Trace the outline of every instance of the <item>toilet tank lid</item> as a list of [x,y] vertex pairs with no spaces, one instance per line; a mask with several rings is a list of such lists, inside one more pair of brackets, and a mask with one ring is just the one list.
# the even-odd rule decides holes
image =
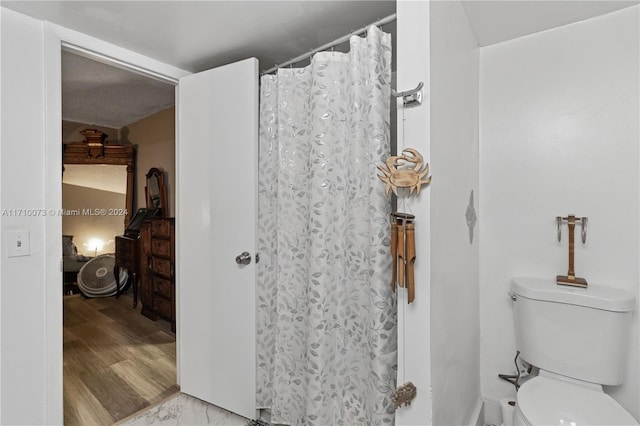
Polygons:
[[589,284],[587,288],[576,287],[557,285],[555,279],[549,278],[516,277],[512,279],[511,286],[511,292],[523,297],[531,299],[563,303],[576,305],[617,312],[624,312],[633,311],[635,306],[635,294],[626,290]]

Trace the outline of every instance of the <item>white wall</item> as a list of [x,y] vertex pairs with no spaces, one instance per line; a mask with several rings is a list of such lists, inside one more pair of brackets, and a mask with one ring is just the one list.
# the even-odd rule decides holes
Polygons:
[[478,232],[475,228],[473,244],[471,244],[465,215],[472,189],[476,208],[478,204],[478,85],[479,49],[460,1],[436,1],[430,5],[431,80],[431,168],[433,179],[431,186],[431,361],[434,425],[458,425],[469,424],[472,415],[481,403],[480,392],[480,334],[479,315]]
[[[0,350],[0,423],[2,418],[2,374],[1,370],[2,362],[2,351]],[[0,7],[0,56],[2,49],[2,40],[3,40],[1,28],[2,22],[2,14],[4,9]],[[0,64],[0,100],[2,99],[2,72],[1,61]],[[1,195],[2,177],[0,172],[0,210],[3,206]],[[2,158],[2,135],[0,129],[0,165]],[[4,257],[5,253],[5,249],[1,243],[0,245],[0,259]],[[0,313],[0,348],[1,348],[2,315]],[[2,102],[0,101],[0,128],[1,130],[2,116]],[[0,261],[0,287],[2,282],[2,261]],[[2,216],[0,213],[0,232],[2,232]],[[2,306],[2,293],[0,290],[0,306]]]
[[[432,419],[430,341],[430,226],[430,201],[431,191],[429,187],[423,187],[420,196],[411,198],[408,202],[408,206],[416,217],[415,237],[416,241],[415,281],[416,291],[415,301],[410,305],[406,304],[406,292],[398,288],[398,386],[409,380],[417,387],[417,396],[410,406],[404,406],[396,411],[396,425],[429,425]],[[425,1],[398,1],[396,6],[397,16],[397,91],[405,91],[415,88],[420,81],[424,82],[423,94],[424,101],[422,106],[403,110],[400,103],[397,116],[398,130],[398,147],[402,147],[403,136],[406,147],[416,148],[424,157],[426,162],[430,162],[429,123],[430,116],[429,93],[429,3]],[[406,342],[401,338],[406,335]]]
[[[68,184],[63,184],[62,197],[62,208],[72,210],[78,210],[80,214],[70,214],[62,217],[62,235],[71,235],[79,254],[92,257],[108,253],[115,253],[115,236],[123,234],[125,229],[124,224],[125,214],[119,214],[91,215],[83,214],[83,210],[91,210],[104,209],[116,212],[124,212],[126,205],[126,198],[125,194],[101,190],[93,188]],[[100,239],[104,244],[101,248],[92,247],[90,243],[92,239]]]
[[[498,373],[512,373],[515,344],[511,304],[507,294],[511,277],[521,275],[552,278],[567,271],[567,229],[563,229],[563,242],[557,243],[554,217],[571,213],[589,217],[587,243],[576,245],[576,273],[591,283],[629,289],[637,294],[639,287],[639,122],[639,6],[571,25],[483,48],[480,59],[480,192],[480,296],[482,337],[481,356],[481,389],[484,397],[495,400],[514,393],[513,386],[497,379]],[[626,384],[605,390],[640,420],[638,329],[639,315],[635,312]]]
[[[0,312],[1,318],[1,367],[2,424],[46,424],[45,417],[46,404],[45,313],[43,298],[45,279],[45,246],[44,242],[45,216],[3,215],[1,219],[2,247],[0,286],[1,298]],[[41,209],[45,207],[43,185],[45,178],[44,72],[43,68],[44,46],[44,31],[42,22],[3,9],[1,16],[1,84],[2,96],[0,146],[2,152],[1,167],[0,208],[5,209]],[[6,258],[6,234],[8,230],[25,230],[30,232],[30,257]]]
[[[61,209],[62,168],[61,141],[61,40],[173,78],[184,76],[187,72],[77,32],[44,22],[1,8],[1,102],[0,159],[0,209]],[[61,424],[63,420],[62,375],[62,326],[61,217],[49,215],[45,218],[29,216],[0,216],[0,229],[2,245],[0,263],[0,368],[2,372],[0,387],[2,413],[0,419],[1,424]],[[6,231],[12,229],[30,231],[31,257],[6,258]]]

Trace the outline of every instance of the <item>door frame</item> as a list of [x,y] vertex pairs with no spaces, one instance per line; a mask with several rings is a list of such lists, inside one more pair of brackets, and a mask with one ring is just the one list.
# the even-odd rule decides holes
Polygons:
[[[176,105],[179,94],[179,79],[192,73],[82,33],[44,21],[45,115],[45,153],[44,174],[45,206],[48,211],[60,211],[62,207],[62,151],[60,147],[62,130],[61,58],[63,48],[67,48],[86,57],[156,79],[175,84]],[[62,424],[64,418],[63,395],[63,317],[62,313],[63,301],[60,289],[62,249],[60,242],[62,231],[62,221],[60,216],[55,215],[47,218],[44,231],[45,251],[44,273],[45,277],[44,299],[46,339],[45,345],[46,397],[45,418],[47,424]],[[176,187],[179,187],[178,135],[177,128],[178,112],[176,108],[176,132],[175,136],[176,164]],[[176,339],[180,337],[180,311],[176,310]],[[179,353],[179,341],[177,345],[177,380],[180,384]],[[180,215],[180,207],[176,202],[175,211],[176,215]],[[176,283],[180,282],[179,278],[180,270],[176,268]],[[176,228],[176,239],[179,239],[180,230]],[[177,246],[176,257],[180,255]]]

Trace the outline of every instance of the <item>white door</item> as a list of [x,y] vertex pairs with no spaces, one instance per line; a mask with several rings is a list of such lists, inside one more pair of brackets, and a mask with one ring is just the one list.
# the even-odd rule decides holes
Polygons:
[[[178,235],[176,287],[178,295],[179,378],[181,391],[248,418],[255,418],[256,361],[255,346],[255,262],[257,215],[258,93],[258,61],[253,58],[181,78],[178,93],[178,127],[177,231]],[[238,265],[235,258],[243,252],[250,253],[251,261],[248,265]]]

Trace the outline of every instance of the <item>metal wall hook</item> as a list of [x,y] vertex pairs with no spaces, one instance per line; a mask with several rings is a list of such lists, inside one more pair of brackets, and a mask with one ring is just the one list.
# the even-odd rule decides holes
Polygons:
[[586,243],[587,223],[588,219],[587,217],[583,217],[580,219],[581,225],[581,235],[582,243],[584,244]]
[[416,88],[408,91],[404,91],[399,93],[392,89],[391,92],[392,96],[397,98],[401,97],[403,100],[403,105],[406,107],[411,107],[418,106],[422,104],[422,92],[421,90],[425,83],[420,82]]

